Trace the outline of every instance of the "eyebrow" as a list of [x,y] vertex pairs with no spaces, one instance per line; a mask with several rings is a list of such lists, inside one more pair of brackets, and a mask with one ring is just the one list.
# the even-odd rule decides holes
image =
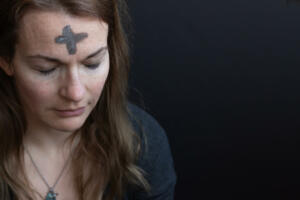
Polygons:
[[[59,59],[47,56],[46,56],[39,54],[38,55],[28,56],[26,57],[33,59],[42,59],[46,60],[50,62],[61,63],[59,64],[64,64],[64,62]],[[103,46],[105,47],[102,47],[96,51],[92,53],[82,60],[83,61],[94,57],[98,55],[106,50],[107,50],[107,46]]]

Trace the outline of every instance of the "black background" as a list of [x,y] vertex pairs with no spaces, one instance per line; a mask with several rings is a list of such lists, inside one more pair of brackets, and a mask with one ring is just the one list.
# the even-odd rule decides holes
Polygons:
[[300,199],[299,150],[300,78],[300,5],[294,1],[274,0],[191,0],[184,1],[174,0],[128,1],[134,30],[131,35],[132,49],[132,71],[130,79],[131,98],[143,100],[147,111],[155,117],[167,132],[171,146],[178,178],[175,197],[179,199]]

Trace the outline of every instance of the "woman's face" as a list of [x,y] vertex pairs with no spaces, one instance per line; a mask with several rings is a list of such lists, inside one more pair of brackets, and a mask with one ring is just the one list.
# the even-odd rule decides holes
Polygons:
[[15,56],[13,62],[12,71],[7,73],[14,77],[17,90],[20,96],[21,103],[23,104],[28,122],[29,130],[46,130],[53,129],[61,131],[74,131],[81,127],[96,104],[100,96],[109,72],[109,56],[107,48],[107,42],[108,28],[107,24],[97,18],[87,17],[78,17],[70,16],[60,12],[29,11],[22,19],[18,33],[19,38],[16,48]]

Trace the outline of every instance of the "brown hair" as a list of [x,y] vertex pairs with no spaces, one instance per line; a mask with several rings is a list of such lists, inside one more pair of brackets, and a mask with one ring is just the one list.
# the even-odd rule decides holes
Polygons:
[[[97,104],[80,131],[74,133],[69,139],[73,140],[78,134],[81,138],[73,156],[73,171],[75,176],[76,186],[81,200],[92,200],[99,199],[101,190],[107,189],[103,198],[109,200],[116,198],[120,199],[124,193],[125,186],[131,184],[145,188],[148,188],[147,182],[143,176],[142,172],[135,164],[139,147],[139,138],[130,123],[127,96],[127,84],[129,69],[129,54],[128,43],[120,20],[127,16],[126,3],[122,0],[6,0],[0,0],[0,57],[9,63],[13,60],[18,33],[18,23],[24,14],[32,9],[62,11],[70,15],[83,16],[95,16],[109,24],[108,43],[108,48],[110,56],[110,70],[101,96]],[[0,200],[8,200],[10,191],[14,194],[17,199],[33,199],[34,192],[29,186],[24,170],[24,156],[23,137],[26,131],[26,119],[13,83],[13,79],[0,70],[0,187]]]

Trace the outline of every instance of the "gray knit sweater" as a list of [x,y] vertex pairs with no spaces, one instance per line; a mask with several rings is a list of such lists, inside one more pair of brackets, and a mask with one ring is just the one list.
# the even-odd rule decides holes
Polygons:
[[162,128],[154,118],[138,107],[132,104],[129,104],[129,109],[132,114],[131,120],[135,129],[137,133],[139,133],[142,139],[142,152],[138,164],[146,173],[146,178],[150,184],[151,188],[150,194],[141,190],[135,189],[128,189],[127,193],[124,198],[124,200],[174,200],[174,190],[176,182],[176,176],[174,168],[173,161],[167,137],[164,130]]

